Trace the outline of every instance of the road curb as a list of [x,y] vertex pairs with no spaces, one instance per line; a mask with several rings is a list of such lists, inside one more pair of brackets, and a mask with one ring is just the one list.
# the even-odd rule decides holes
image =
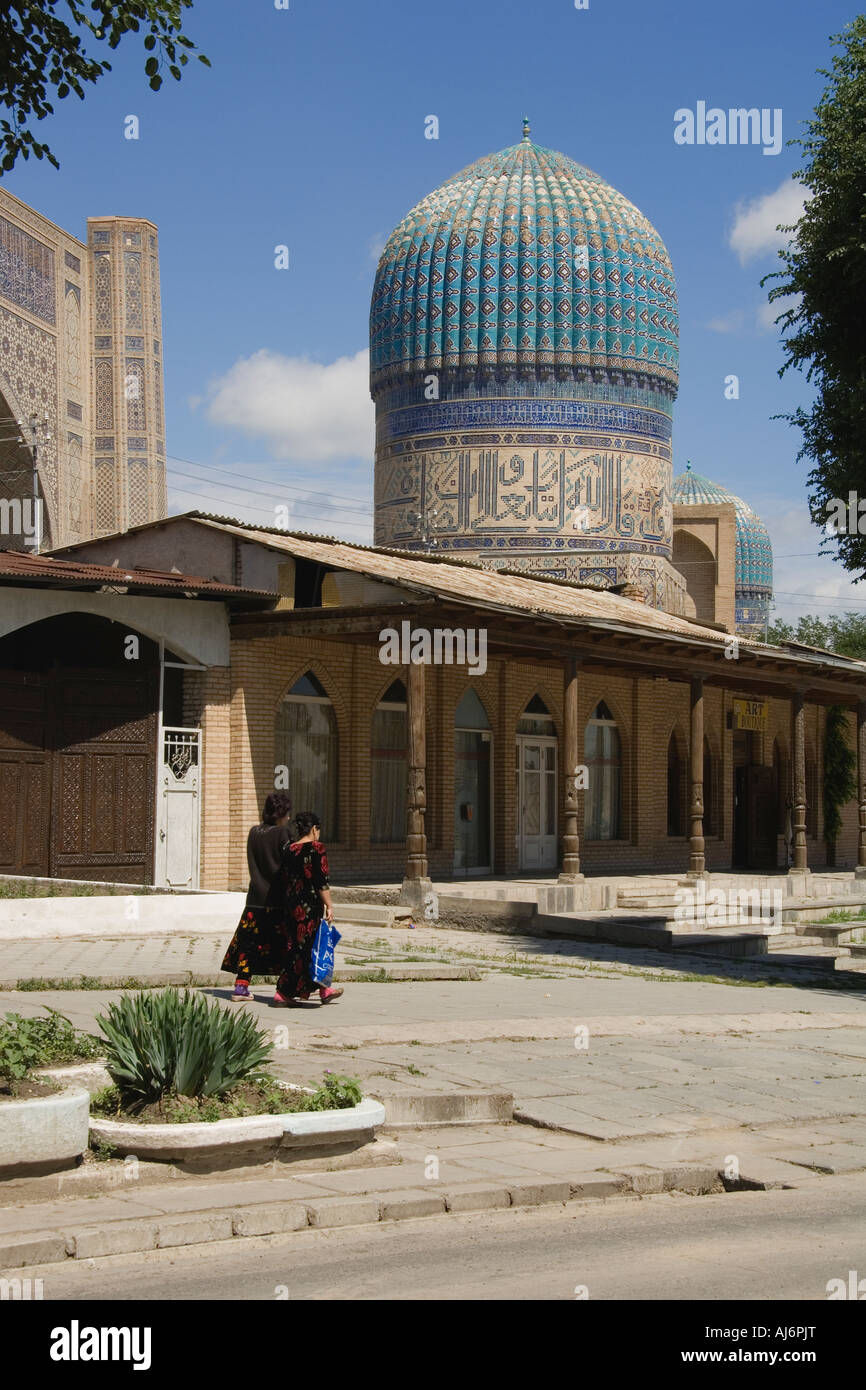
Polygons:
[[296,1197],[280,1202],[252,1203],[245,1207],[204,1209],[144,1218],[138,1216],[102,1223],[73,1225],[57,1231],[31,1231],[0,1236],[0,1270],[4,1271],[77,1259],[88,1259],[313,1229],[331,1229],[416,1219],[426,1216],[574,1204],[654,1191],[721,1191],[719,1172],[705,1168],[680,1168],[656,1171],[656,1181],[647,1185],[637,1171],[620,1173],[600,1171],[575,1175],[573,1179],[503,1180],[489,1184],[477,1181],[426,1189],[412,1187],[383,1195],[359,1194],[302,1200]]
[[[339,966],[334,975],[335,983],[366,983],[377,984],[454,981],[477,982],[483,978],[483,969],[473,965],[382,965],[370,963]],[[228,993],[232,986],[232,978],[225,972],[166,971],[142,972],[133,969],[124,976],[88,972],[64,981],[67,989],[71,979],[85,979],[89,982],[84,988],[89,991],[130,988],[129,981],[133,980],[148,988],[179,986],[202,988],[222,988]],[[21,991],[22,987],[51,977],[36,973],[13,980],[0,980],[0,991]],[[253,985],[253,994],[258,989],[271,989],[266,985]]]

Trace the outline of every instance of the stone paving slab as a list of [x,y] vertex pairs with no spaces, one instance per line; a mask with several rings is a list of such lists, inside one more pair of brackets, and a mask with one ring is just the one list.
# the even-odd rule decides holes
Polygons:
[[[803,966],[787,970],[779,960],[768,957],[747,960],[691,955],[585,941],[449,929],[445,927],[383,928],[339,922],[343,935],[338,965],[377,960],[397,963],[409,957],[468,962],[493,970],[524,970],[527,974],[584,975],[628,978],[650,973],[654,979],[680,982],[686,973],[734,982],[785,979],[804,980]],[[26,979],[92,976],[102,979],[157,979],[168,974],[178,983],[191,975],[217,983],[228,978],[218,971],[233,925],[199,925],[194,931],[153,934],[130,922],[123,934],[4,938],[0,983]],[[844,983],[862,998],[866,996],[866,979],[861,990],[856,976]]]

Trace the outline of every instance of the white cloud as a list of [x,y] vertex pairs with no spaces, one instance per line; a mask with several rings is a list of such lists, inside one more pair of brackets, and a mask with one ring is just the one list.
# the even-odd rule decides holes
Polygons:
[[714,332],[722,334],[737,333],[745,327],[745,314],[743,310],[737,309],[719,318],[711,320],[707,323],[707,328]]
[[777,326],[775,320],[799,300],[800,295],[786,295],[772,302],[767,301],[759,306],[756,312],[756,321],[759,330],[763,332],[779,331],[781,325]]
[[370,262],[374,265],[378,265],[379,261],[387,243],[387,234],[380,232],[370,238],[367,249]]
[[866,614],[866,584],[855,585],[849,573],[829,555],[819,554],[824,539],[821,530],[811,522],[807,505],[804,463],[801,483],[803,496],[802,504],[792,506],[790,498],[772,497],[763,498],[749,497],[749,503],[768,526],[774,553],[774,578],[775,604],[771,619],[780,618],[793,623],[801,615],[811,613],[826,618],[832,614],[853,611]]
[[308,462],[353,458],[372,458],[374,439],[374,413],[369,394],[369,359],[367,350],[324,364],[301,357],[289,357],[264,349],[240,360],[209,387],[208,416],[213,423],[236,429],[250,436],[264,439],[274,457]]
[[807,194],[802,185],[789,178],[773,192],[737,205],[734,223],[729,235],[729,245],[738,256],[742,265],[760,255],[780,249],[787,244],[788,235],[777,230],[779,225],[790,225],[796,223],[802,215]]

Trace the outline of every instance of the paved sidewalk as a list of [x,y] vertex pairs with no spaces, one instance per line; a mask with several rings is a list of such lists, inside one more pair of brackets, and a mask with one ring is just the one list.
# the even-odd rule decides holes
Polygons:
[[260,1177],[224,1175],[198,1180],[181,1175],[155,1182],[127,1180],[96,1197],[24,1201],[0,1209],[0,1268],[4,1273],[61,1262],[308,1230],[413,1220],[420,1217],[557,1204],[632,1199],[662,1193],[717,1193],[740,1189],[796,1188],[820,1182],[822,1173],[851,1174],[866,1168],[866,1131],[861,1123],[857,1136],[830,1124],[807,1136],[799,1127],[761,1135],[718,1130],[682,1142],[672,1153],[670,1144],[603,1145],[569,1135],[515,1125],[431,1128],[400,1133],[394,1162],[364,1168],[294,1172],[270,1170]]
[[[664,979],[703,978],[750,986],[776,981],[809,984],[811,975],[802,968],[787,967],[772,959],[725,959],[579,941],[420,926],[384,928],[339,923],[343,936],[338,956],[338,967],[363,965],[371,968],[424,963],[468,964],[497,973],[552,978],[642,976]],[[115,982],[219,984],[228,978],[218,969],[231,934],[231,929],[147,934],[131,924],[129,933],[5,938],[0,941],[0,987],[14,987],[19,981],[73,979]],[[828,986],[866,999],[866,979],[841,981],[828,974]]]

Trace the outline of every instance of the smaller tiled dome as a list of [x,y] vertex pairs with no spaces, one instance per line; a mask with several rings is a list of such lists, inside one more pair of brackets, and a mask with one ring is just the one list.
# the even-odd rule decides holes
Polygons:
[[732,503],[735,508],[736,542],[735,575],[735,619],[737,630],[745,633],[757,629],[764,630],[768,621],[773,592],[773,556],[769,534],[763,522],[743,500],[722,486],[693,471],[689,463],[685,472],[673,480],[672,501],[674,505],[690,505]]

